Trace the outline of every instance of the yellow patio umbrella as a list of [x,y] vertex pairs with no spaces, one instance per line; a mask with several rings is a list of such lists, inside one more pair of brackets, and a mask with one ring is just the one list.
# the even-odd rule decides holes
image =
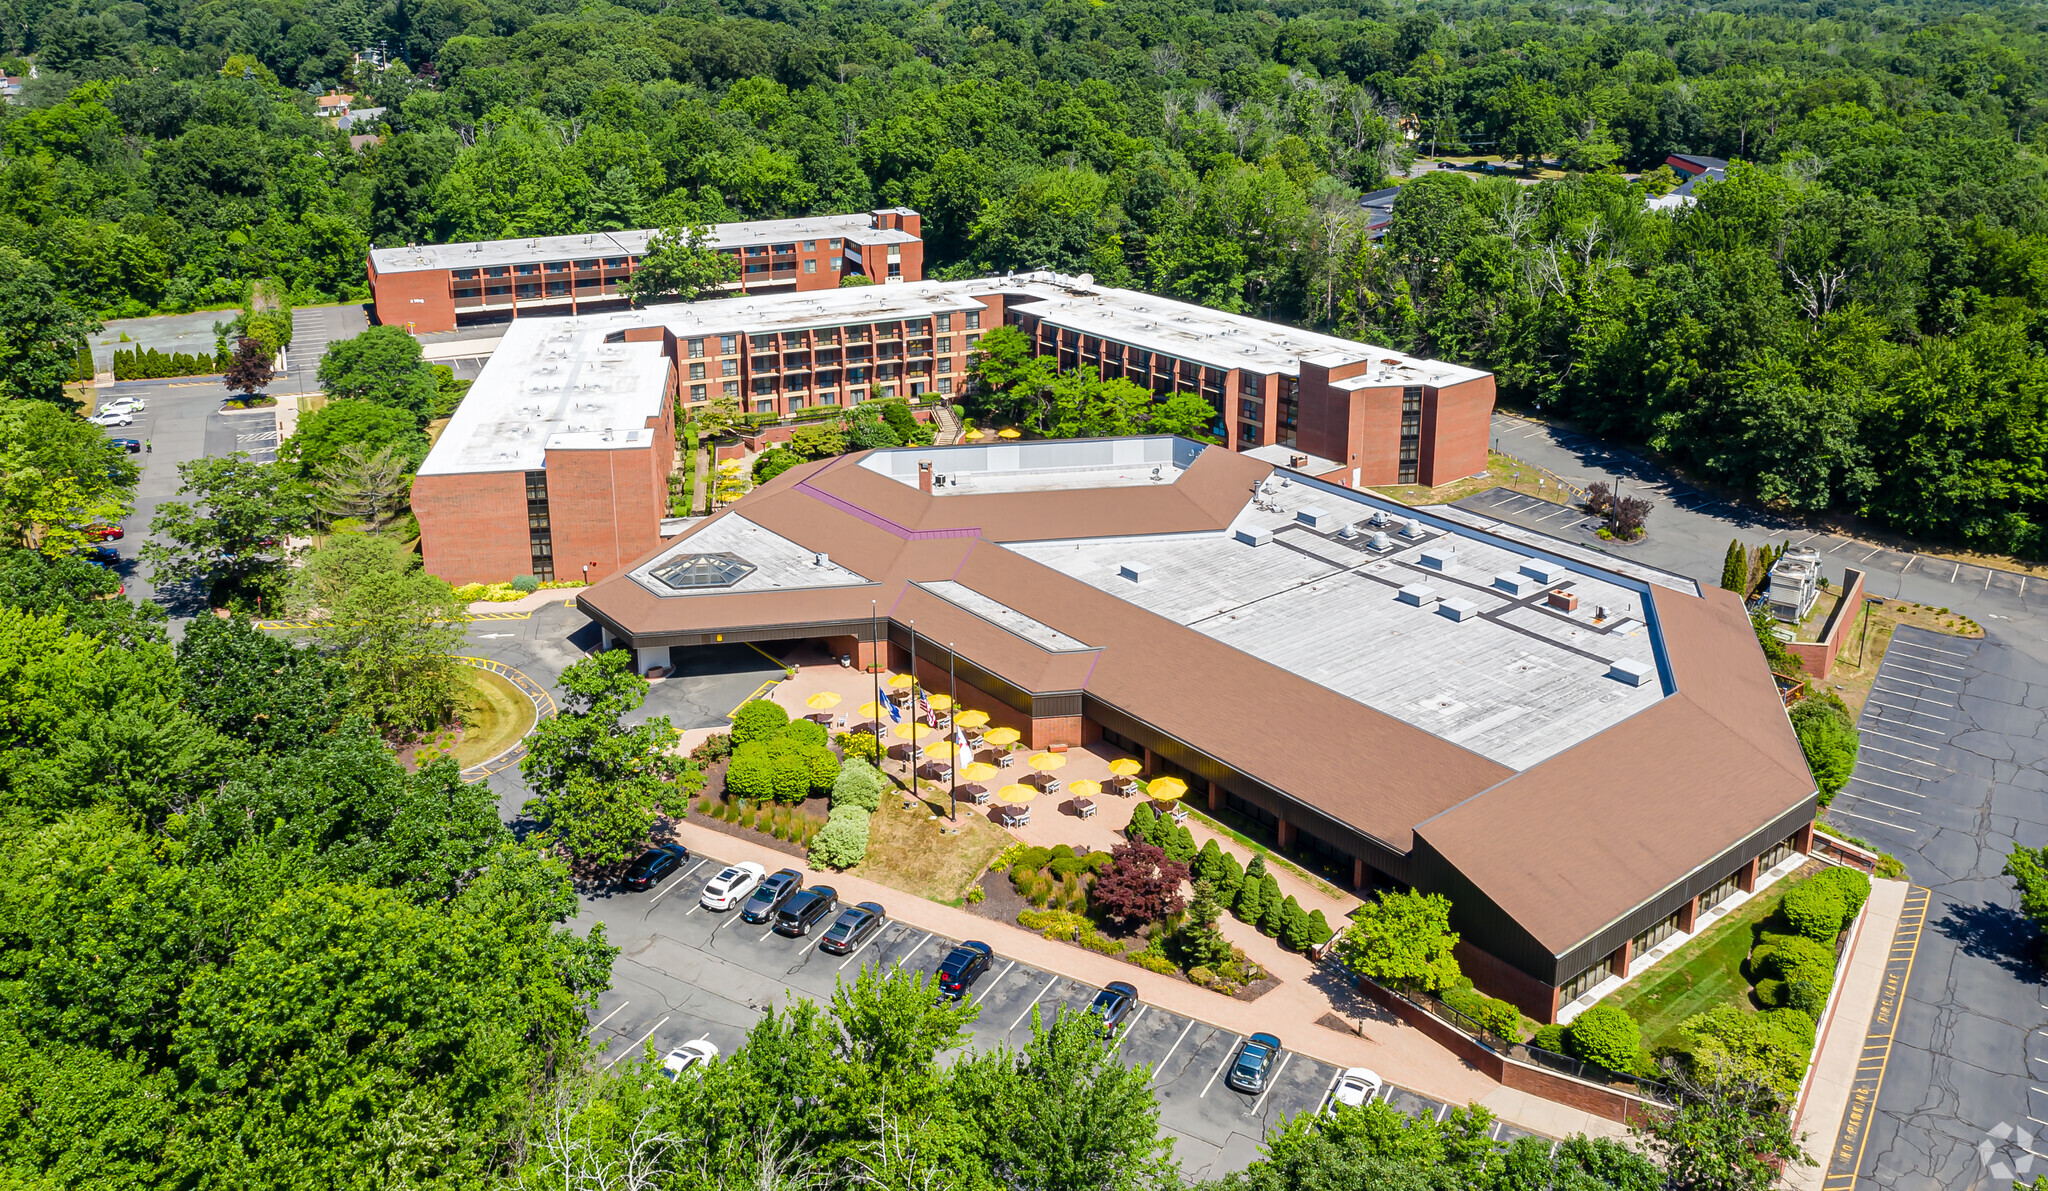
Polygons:
[[925,739],[937,734],[938,730],[921,722],[909,721],[896,724],[891,728],[891,733],[900,739],[913,742]]
[[1063,767],[1066,763],[1066,759],[1063,755],[1047,752],[1033,754],[1026,762],[1030,767],[1040,772],[1049,772]]
[[970,429],[962,436],[969,441],[975,441],[987,437],[978,429]]
[[1177,778],[1162,777],[1148,783],[1146,792],[1150,798],[1159,801],[1170,801],[1178,799],[1187,794],[1188,790],[1186,783]]
[[863,716],[878,720],[887,714],[887,705],[875,702],[867,702],[862,704],[860,711]]
[[925,746],[923,751],[926,756],[935,760],[946,761],[951,761],[967,751],[959,747],[955,742],[948,740],[941,740]]
[[942,694],[930,694],[927,698],[927,703],[934,711],[941,712],[949,710],[953,705],[953,700],[949,696]]
[[886,684],[891,690],[908,690],[915,685],[916,679],[909,673],[894,675]]
[[1090,780],[1083,779],[1074,781],[1067,784],[1068,792],[1076,797],[1089,798],[1097,796],[1101,793],[1100,783]]
[[1142,764],[1134,758],[1118,758],[1111,761],[1108,766],[1110,773],[1116,776],[1125,777],[1135,776],[1142,771]]
[[1002,747],[1017,743],[1022,737],[1017,730],[1010,728],[997,728],[987,733],[983,738],[986,743],[993,746]]
[[998,432],[998,437],[1006,439],[1016,439],[1021,437],[1021,432],[1013,428],[1004,428]]
[[1017,804],[1026,803],[1036,798],[1040,792],[1034,787],[1019,783],[1002,786],[995,795],[1001,802]]
[[816,710],[829,710],[838,706],[842,701],[842,696],[834,692],[825,691],[813,694],[805,700],[806,706]]
[[954,722],[964,728],[976,728],[984,726],[988,723],[989,717],[987,713],[979,710],[966,710],[958,713],[954,718]]
[[961,780],[969,782],[981,782],[989,780],[997,776],[999,772],[998,767],[984,762],[972,762],[960,768],[959,775]]

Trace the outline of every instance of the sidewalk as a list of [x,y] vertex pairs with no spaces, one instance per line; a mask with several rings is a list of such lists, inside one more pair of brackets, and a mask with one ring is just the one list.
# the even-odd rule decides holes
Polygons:
[[[1098,986],[1120,979],[1136,985],[1144,1002],[1242,1035],[1257,1031],[1278,1032],[1289,1048],[1340,1067],[1366,1066],[1393,1084],[1453,1103],[1478,1102],[1518,1127],[1556,1137],[1580,1133],[1618,1138],[1625,1130],[1607,1119],[1501,1087],[1413,1029],[1358,996],[1340,969],[1285,954],[1272,965],[1284,982],[1254,1002],[1239,1001],[955,908],[927,901],[849,874],[833,872],[830,879],[844,901],[879,900],[897,921],[953,939],[984,938],[1003,956]],[[681,820],[672,827],[676,841],[727,861],[754,860],[772,870],[793,864],[790,855]],[[1362,1036],[1316,1024],[1332,1013],[1364,1031]]]
[[1827,1173],[1827,1158],[1840,1131],[1882,985],[1891,946],[1910,887],[1907,881],[1876,880],[1857,926],[1839,988],[1820,1028],[1815,1057],[1794,1122],[1794,1134],[1806,1133],[1805,1148],[1821,1165],[1793,1167],[1786,1175],[1787,1186],[1802,1191],[1819,1191]]

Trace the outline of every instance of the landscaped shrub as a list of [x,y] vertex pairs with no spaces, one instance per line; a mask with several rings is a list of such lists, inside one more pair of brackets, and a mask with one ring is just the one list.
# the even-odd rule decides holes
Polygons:
[[1488,1032],[1505,1039],[1514,1040],[1519,1036],[1520,1011],[1510,1003],[1488,996],[1471,987],[1469,980],[1461,977],[1459,986],[1444,990],[1441,996],[1447,1005],[1470,1018]]
[[1145,950],[1130,958],[1139,966],[1159,974],[1173,974],[1177,969],[1173,962],[1165,955]]
[[1236,916],[1249,923],[1255,923],[1259,921],[1264,909],[1264,879],[1267,875],[1262,857],[1255,853],[1239,881],[1238,894],[1231,907]]
[[1567,1035],[1570,1052],[1574,1057],[1603,1067],[1610,1071],[1625,1073],[1634,1070],[1642,1043],[1640,1030],[1633,1018],[1624,1011],[1611,1005],[1596,1004],[1582,1013],[1572,1022]]
[[731,734],[735,745],[767,739],[780,733],[789,723],[788,713],[779,705],[767,699],[755,699],[744,703],[735,715]]
[[1844,867],[1830,866],[1814,876],[1808,884],[1813,885],[1824,885],[1835,890],[1843,899],[1845,911],[1845,924],[1855,918],[1867,899],[1871,888],[1869,876],[1861,871]]
[[1562,1024],[1552,1023],[1538,1027],[1529,1040],[1528,1045],[1554,1053],[1566,1053],[1568,1027]]
[[1268,872],[1261,878],[1260,911],[1257,926],[1260,931],[1270,937],[1279,937],[1284,929],[1286,900],[1282,894],[1276,878]]
[[809,792],[812,782],[811,770],[807,759],[802,754],[784,754],[773,759],[772,766],[774,796],[778,801],[789,802],[801,801]]
[[878,762],[882,754],[882,745],[880,739],[868,732],[852,732],[839,734],[835,740],[847,760],[859,759],[872,763]]
[[826,746],[828,734],[823,726],[814,721],[806,719],[791,719],[776,735],[782,738],[791,740],[807,748],[822,748]]
[[1310,913],[1309,917],[1311,930],[1311,945],[1318,946],[1329,941],[1335,933],[1328,923],[1321,908]]
[[880,806],[884,780],[878,771],[866,761],[858,758],[849,758],[842,766],[831,787],[831,805],[835,808],[843,805],[859,807],[870,812],[878,810]]
[[1223,853],[1216,840],[1212,838],[1204,843],[1191,864],[1191,874],[1196,879],[1216,883],[1223,874]]
[[728,756],[732,753],[732,741],[729,733],[713,733],[690,752],[689,759],[704,764]]
[[1134,808],[1126,833],[1133,839],[1151,842],[1151,832],[1157,821],[1157,817],[1149,802],[1141,802]]
[[1226,852],[1222,853],[1222,866],[1219,874],[1214,880],[1218,897],[1227,906],[1233,906],[1245,878],[1245,871],[1233,853]]
[[1780,902],[1779,913],[1796,932],[1816,941],[1832,946],[1841,932],[1847,911],[1842,893],[1832,885],[1809,880],[1788,892]]
[[1756,982],[1755,991],[1757,1001],[1766,1008],[1783,1008],[1787,1002],[1786,986],[1783,981],[1773,978],[1766,978]]
[[1194,841],[1191,831],[1185,825],[1173,825],[1161,843],[1169,860],[1186,865],[1193,861],[1199,850]]
[[870,817],[868,811],[852,806],[833,808],[824,826],[812,839],[808,855],[813,863],[829,867],[843,869],[858,864],[864,859],[870,836]]
[[755,800],[765,800],[774,797],[775,781],[773,768],[774,760],[761,745],[756,744],[743,747],[735,752],[726,772],[726,790],[734,796]]
[[1802,936],[1785,937],[1776,946],[1759,948],[1755,954],[1753,966],[1762,976],[1786,980],[1791,971],[1802,966],[1818,964],[1823,970],[1832,971],[1834,954],[1827,946]]
[[803,758],[808,770],[810,791],[825,792],[833,788],[841,768],[840,759],[821,743],[804,751]]
[[1803,1076],[1814,1038],[1814,1018],[1794,1008],[1753,1014],[1733,1005],[1723,1005],[1687,1020],[1681,1028],[1696,1075],[1703,1078],[1720,1077],[1758,1082],[1782,1096],[1792,1096]]

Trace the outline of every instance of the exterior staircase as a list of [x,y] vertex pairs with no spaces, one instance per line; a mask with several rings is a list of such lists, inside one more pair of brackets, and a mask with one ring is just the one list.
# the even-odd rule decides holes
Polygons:
[[938,430],[933,443],[938,446],[955,445],[961,441],[964,431],[960,420],[954,412],[952,404],[948,401],[942,399],[936,407],[936,418]]

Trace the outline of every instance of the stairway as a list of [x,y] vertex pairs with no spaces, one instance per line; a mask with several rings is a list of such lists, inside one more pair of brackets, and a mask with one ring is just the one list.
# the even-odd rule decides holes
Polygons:
[[944,446],[958,444],[964,432],[960,420],[955,414],[951,402],[942,399],[936,408],[936,418],[939,428],[934,441],[934,445]]

